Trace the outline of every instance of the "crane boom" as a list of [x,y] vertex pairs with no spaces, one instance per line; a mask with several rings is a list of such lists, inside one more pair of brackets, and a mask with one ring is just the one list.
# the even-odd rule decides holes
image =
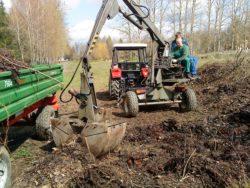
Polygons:
[[149,15],[145,16],[145,14],[142,10],[141,7],[147,8],[146,7],[139,5],[138,5],[132,0],[123,0],[123,1],[131,11],[133,14],[138,20],[141,24],[141,25],[144,24],[144,29],[146,29],[149,33],[153,40],[155,40],[158,44],[160,46],[165,48],[166,44],[166,41],[164,37],[159,31],[153,22],[150,20]]
[[[97,16],[94,27],[92,31],[91,35],[84,53],[83,58],[86,60],[83,62],[87,63],[87,61],[86,61],[88,57],[92,52],[99,37],[101,31],[104,25],[108,19],[111,19],[115,17],[119,12],[129,21],[134,25],[141,30],[145,29],[146,30],[148,31],[153,41],[155,41],[158,45],[157,51],[158,55],[160,58],[163,54],[167,43],[164,37],[159,31],[153,22],[150,20],[149,15],[145,15],[141,8],[147,8],[143,6],[137,4],[132,0],[123,0],[123,1],[127,7],[131,12],[130,14],[123,12],[120,6],[119,5],[117,0],[104,0]],[[136,21],[132,16],[136,17]]]
[[104,0],[101,8],[100,9],[96,19],[95,24],[93,29],[89,40],[86,47],[84,55],[85,58],[91,54],[99,37],[99,35],[107,19],[111,19],[116,16],[119,12],[119,6],[117,0]]

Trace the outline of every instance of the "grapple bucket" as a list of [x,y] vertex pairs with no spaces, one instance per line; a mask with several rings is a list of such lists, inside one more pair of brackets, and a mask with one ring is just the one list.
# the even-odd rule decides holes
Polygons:
[[[126,123],[122,123],[112,124],[108,122],[99,122],[97,123],[90,123],[85,125],[82,131],[81,136],[84,145],[88,148],[89,152],[95,156],[95,157],[99,157],[104,155],[107,154],[115,149],[122,141],[125,135],[126,129]],[[53,139],[57,147],[63,147],[74,136],[74,132],[69,122],[70,121],[61,120],[57,119],[53,119],[52,122],[52,131]]]
[[107,122],[103,123],[95,123],[89,124],[83,129],[82,134],[81,133],[83,142],[91,153],[96,157],[99,157],[108,153],[114,150],[122,141],[125,135],[126,129],[126,123],[111,124]]
[[61,147],[69,141],[73,136],[73,130],[68,120],[53,119],[51,120],[52,130],[52,134],[54,142],[57,147]]

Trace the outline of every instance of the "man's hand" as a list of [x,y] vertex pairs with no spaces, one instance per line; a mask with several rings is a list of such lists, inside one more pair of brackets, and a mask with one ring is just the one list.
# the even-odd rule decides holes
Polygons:
[[174,63],[177,63],[179,61],[176,59],[172,59],[173,64]]

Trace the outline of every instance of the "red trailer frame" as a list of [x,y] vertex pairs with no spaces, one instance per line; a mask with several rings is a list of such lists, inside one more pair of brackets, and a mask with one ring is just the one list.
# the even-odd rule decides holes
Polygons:
[[9,119],[4,122],[4,126],[5,125],[11,126],[15,124],[22,119],[29,119],[30,114],[35,111],[39,109],[49,105],[52,106],[55,111],[58,112],[60,107],[59,104],[58,100],[55,94],[51,97],[46,97],[45,99],[41,100],[26,108],[19,114],[15,116],[10,117]]

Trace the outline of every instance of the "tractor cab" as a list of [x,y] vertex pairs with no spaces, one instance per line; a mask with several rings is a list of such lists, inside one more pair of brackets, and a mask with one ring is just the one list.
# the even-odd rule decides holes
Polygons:
[[110,74],[110,96],[113,98],[119,98],[121,93],[124,92],[141,88],[145,86],[145,82],[149,74],[148,64],[146,54],[147,44],[137,43],[132,43],[126,44],[115,44],[113,48],[113,55]]

